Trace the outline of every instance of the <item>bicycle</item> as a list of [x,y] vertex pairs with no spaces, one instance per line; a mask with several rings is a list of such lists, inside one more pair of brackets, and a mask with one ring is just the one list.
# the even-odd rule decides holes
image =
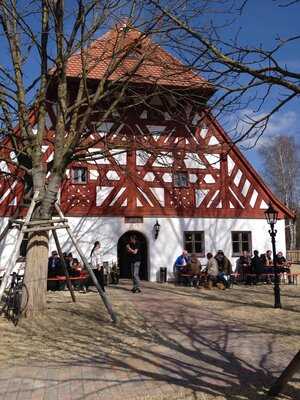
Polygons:
[[11,275],[12,279],[9,287],[3,295],[1,302],[4,303],[0,311],[0,315],[5,314],[6,318],[12,321],[16,327],[22,314],[25,310],[27,306],[28,302],[28,290],[26,286],[23,282],[23,276],[18,274],[14,272]]

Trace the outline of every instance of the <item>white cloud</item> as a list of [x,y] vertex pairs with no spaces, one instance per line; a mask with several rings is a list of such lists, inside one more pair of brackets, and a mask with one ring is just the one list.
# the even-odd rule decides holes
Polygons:
[[[298,115],[295,111],[285,111],[273,115],[268,122],[266,128],[264,129],[264,125],[258,126],[241,142],[238,144],[243,148],[251,148],[255,146],[257,148],[268,143],[273,138],[280,135],[296,135],[299,131],[300,119]],[[266,113],[255,114],[251,111],[247,109],[232,117],[227,121],[227,125],[229,128],[229,134],[233,140],[237,139],[247,131],[255,121],[257,121],[266,116]]]

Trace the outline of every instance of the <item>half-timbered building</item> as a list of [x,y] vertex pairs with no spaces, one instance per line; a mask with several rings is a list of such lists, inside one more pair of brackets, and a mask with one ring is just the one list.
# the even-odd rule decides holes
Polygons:
[[[265,252],[270,246],[268,228],[263,214],[271,201],[279,212],[277,243],[278,250],[285,251],[285,219],[293,214],[271,192],[237,147],[232,143],[207,106],[207,101],[214,91],[212,86],[183,65],[146,36],[124,59],[122,63],[111,76],[111,80],[120,80],[147,51],[149,55],[132,75],[127,97],[128,101],[118,106],[102,121],[96,109],[94,120],[89,122],[90,137],[85,140],[85,157],[73,162],[66,171],[66,176],[59,195],[61,205],[81,245],[88,254],[94,241],[101,240],[104,252],[104,260],[118,260],[122,277],[129,275],[126,260],[125,245],[130,234],[135,233],[142,246],[143,252],[142,275],[144,279],[156,280],[159,267],[167,267],[171,276],[175,257],[180,254],[183,248],[196,253],[203,263],[206,253],[222,249],[234,263],[242,250]],[[5,173],[12,172],[12,166],[2,160],[1,164],[0,211],[2,228],[9,216],[13,214],[22,200],[24,183],[12,179]],[[91,82],[102,79],[107,69],[116,38],[116,27],[90,45],[88,51],[90,62],[88,76]],[[45,164],[52,161],[55,118],[55,90],[50,90],[48,102],[47,137],[43,146]],[[69,59],[67,71],[70,82],[75,85],[76,79],[82,72],[81,55],[76,53]],[[1,244],[1,266],[10,255],[15,235],[12,231]],[[134,29],[128,28],[123,43],[134,43],[141,34]],[[65,237],[64,247],[65,251],[72,251],[71,245]],[[6,156],[14,157],[14,151]]]

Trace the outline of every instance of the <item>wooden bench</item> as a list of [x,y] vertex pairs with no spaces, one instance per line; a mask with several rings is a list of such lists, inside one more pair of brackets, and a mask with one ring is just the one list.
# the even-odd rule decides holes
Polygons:
[[[196,274],[194,274],[190,272],[180,272],[178,276],[178,280],[177,284],[183,284],[187,286],[191,286],[192,285],[192,281],[195,275]],[[203,277],[206,277],[206,273],[202,272],[201,273],[196,276],[198,276],[198,280],[201,282]]]
[[[67,281],[67,280],[66,276],[62,275],[57,275],[57,276],[49,278],[47,278],[47,290],[55,290],[53,291],[59,290],[63,290]],[[70,276],[69,279],[70,282],[74,281],[74,283],[83,282],[88,280],[89,276],[90,275],[86,274],[82,274],[78,276]]]
[[[90,276],[87,274],[83,275],[81,275],[74,277],[76,276],[71,276],[68,278],[72,281],[73,280],[83,280],[88,278]],[[66,276],[55,276],[57,277],[47,278],[47,281],[66,281]]]
[[[247,274],[246,277],[246,282],[253,283],[255,282],[258,277],[258,279],[257,283],[264,282],[270,282],[274,281],[275,277],[275,273],[262,273],[260,274]],[[297,285],[298,283],[298,277],[299,273],[289,273],[283,272],[285,273],[278,273],[280,283],[283,284],[289,284],[289,283]],[[233,279],[237,279],[235,277],[239,275],[240,274],[231,274],[233,275],[230,275],[234,277]],[[238,281],[234,281],[235,284]],[[249,280],[247,279],[250,278]]]

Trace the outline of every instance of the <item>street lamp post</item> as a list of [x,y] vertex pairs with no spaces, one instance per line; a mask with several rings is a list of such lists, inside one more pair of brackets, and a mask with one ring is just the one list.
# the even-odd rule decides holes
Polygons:
[[280,292],[280,288],[279,275],[277,269],[276,247],[276,243],[275,239],[277,232],[277,231],[274,227],[277,221],[278,213],[273,207],[271,203],[270,202],[268,210],[265,211],[265,216],[270,227],[269,233],[271,238],[273,256],[274,276],[274,298],[275,296],[274,308],[281,308]]

